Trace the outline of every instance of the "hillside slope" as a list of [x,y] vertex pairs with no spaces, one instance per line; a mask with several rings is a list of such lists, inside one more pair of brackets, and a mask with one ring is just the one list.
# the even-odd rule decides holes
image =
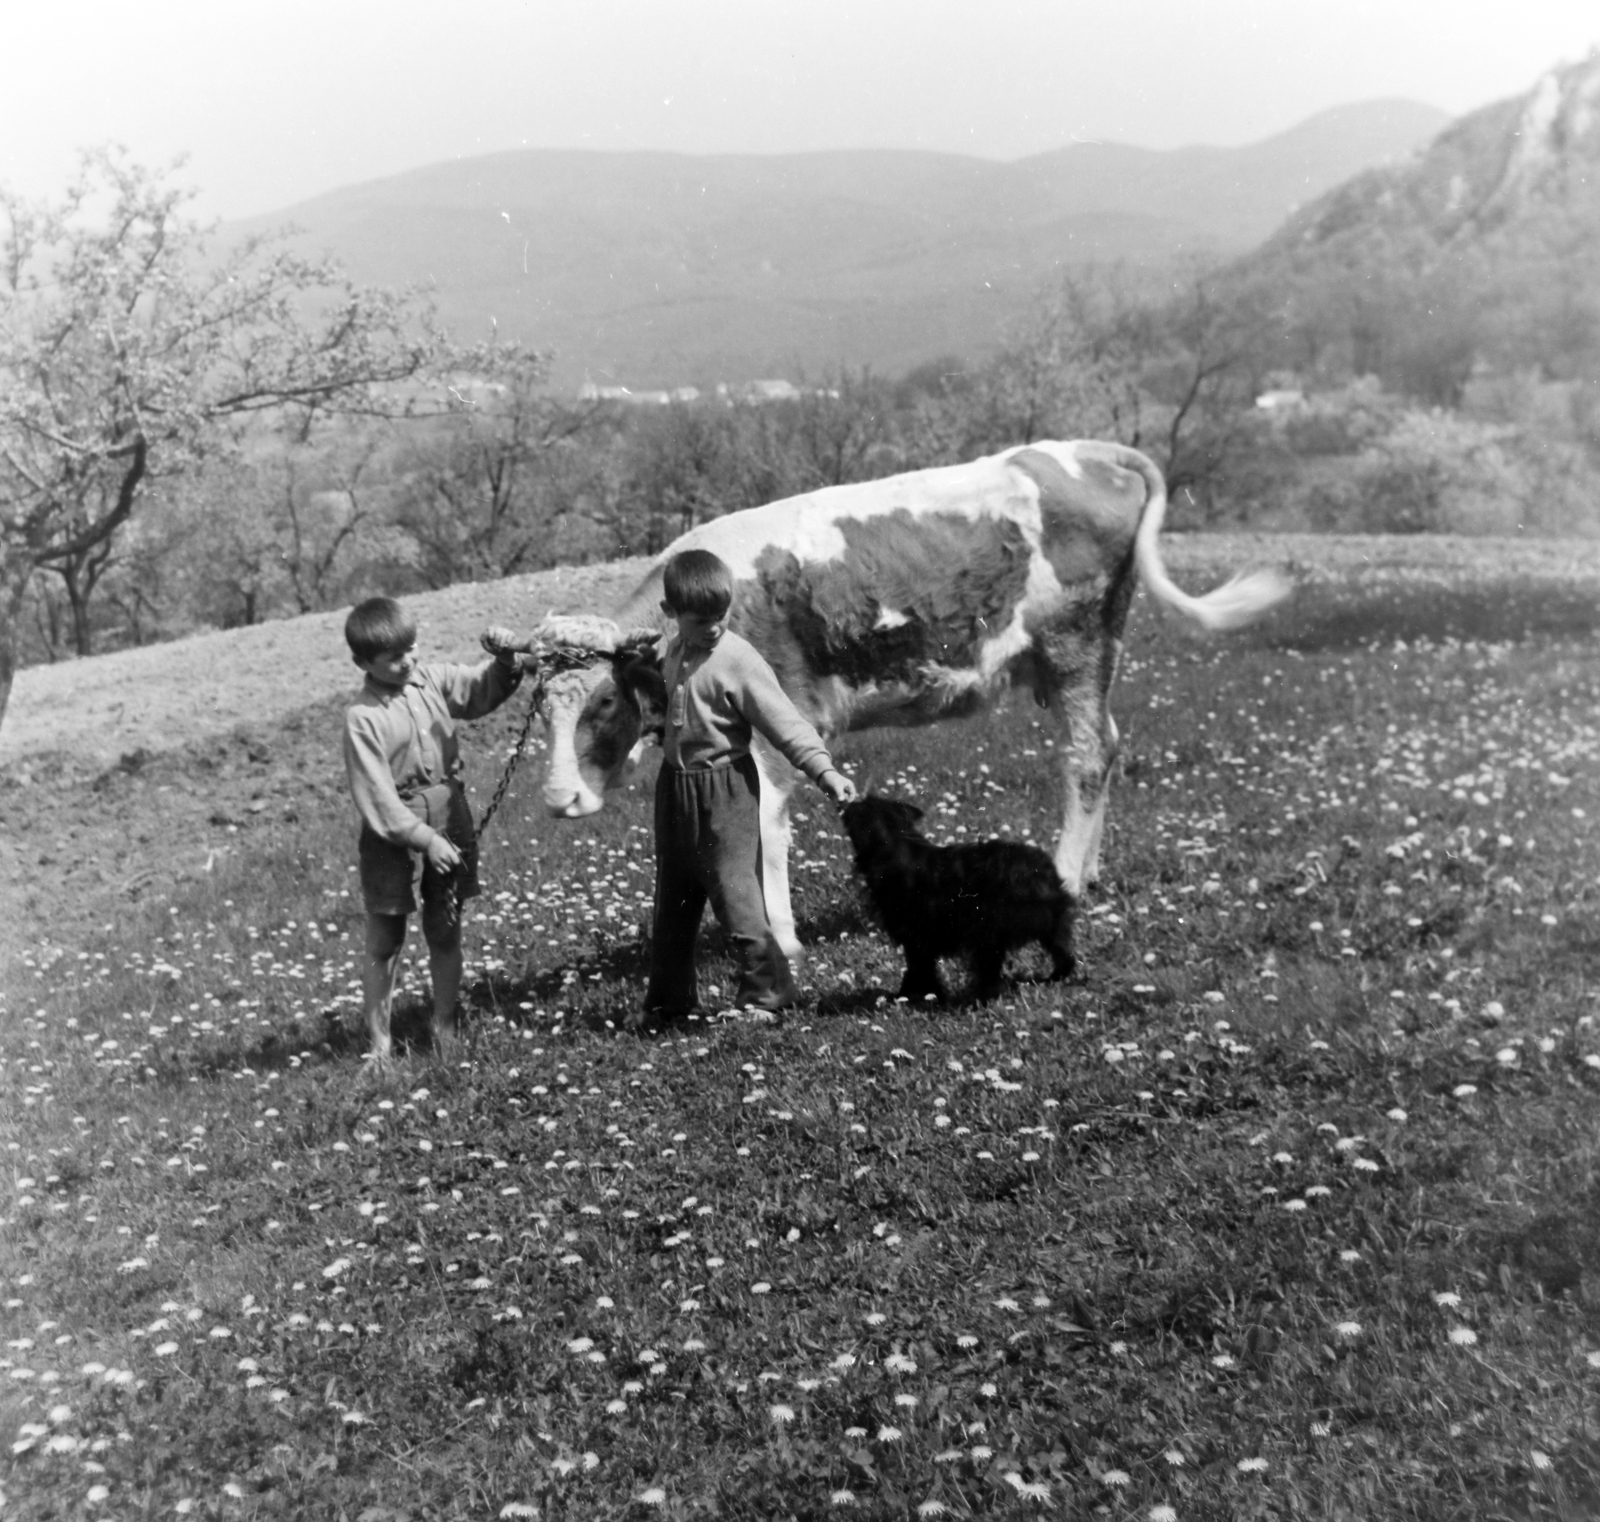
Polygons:
[[1190,251],[1236,252],[1260,242],[1292,209],[1360,170],[1413,151],[1446,124],[1445,114],[1411,101],[1380,101],[1323,112],[1292,130],[1245,148],[1154,151],[1116,144],[1081,144],[1009,164],[923,152],[871,151],[756,157],[529,150],[439,164],[332,193],[236,228],[249,231],[291,222],[306,249],[332,251],[364,282],[425,285],[447,326],[462,340],[497,332],[556,351],[556,380],[659,386],[818,372],[841,363],[894,373],[943,353],[982,354],[1053,269],[1094,258],[1158,263]]
[[[1257,289],[1282,331],[1307,334],[1304,359],[1314,363],[1317,345],[1339,338],[1353,346],[1349,364],[1356,373],[1386,373],[1410,365],[1417,388],[1449,403],[1478,358],[1503,371],[1527,366],[1558,379],[1600,362],[1600,52],[1580,63],[1552,70],[1523,96],[1491,105],[1451,123],[1423,152],[1406,161],[1368,169],[1301,208],[1263,247],[1239,260],[1233,273]],[[1440,371],[1432,385],[1425,367]]]

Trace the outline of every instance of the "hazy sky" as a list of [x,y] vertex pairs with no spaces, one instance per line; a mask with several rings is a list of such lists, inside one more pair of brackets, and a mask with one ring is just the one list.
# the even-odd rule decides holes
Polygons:
[[1273,134],[1326,107],[1382,97],[1419,99],[1455,114],[1525,90],[1552,64],[1582,58],[1600,39],[1600,5],[1594,0],[757,0],[295,0],[34,0],[9,6],[0,58],[0,182],[31,195],[54,194],[71,174],[78,148],[116,140],[153,165],[185,152],[202,213],[230,216],[276,211],[321,191],[441,160],[518,147],[660,148],[689,152],[771,152],[844,147],[919,147],[1009,159],[1091,137],[1155,147],[1247,143]]

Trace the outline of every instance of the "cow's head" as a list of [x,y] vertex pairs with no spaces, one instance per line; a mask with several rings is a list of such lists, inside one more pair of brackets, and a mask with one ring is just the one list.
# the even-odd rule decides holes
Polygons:
[[659,734],[665,715],[665,689],[653,632],[625,635],[611,619],[551,616],[539,625],[539,636],[566,649],[585,652],[588,662],[553,671],[546,680],[545,708],[550,744],[549,763],[543,790],[546,807],[556,817],[579,818],[599,811],[604,805],[604,793],[620,784],[650,733]]

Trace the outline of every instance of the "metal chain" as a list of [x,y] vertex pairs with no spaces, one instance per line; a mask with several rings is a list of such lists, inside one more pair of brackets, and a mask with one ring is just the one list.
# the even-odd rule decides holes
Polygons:
[[543,710],[548,670],[562,671],[585,667],[604,657],[604,652],[567,644],[539,648],[536,653],[539,663],[535,670],[527,710],[509,758],[489,803],[478,820],[477,834],[480,840],[501,804],[528,743],[534,723]]
[[481,840],[491,820],[502,802],[531,735],[533,726],[541,712],[545,688],[544,674],[540,672],[535,675],[526,712],[509,758],[489,803],[477,822],[477,836]]

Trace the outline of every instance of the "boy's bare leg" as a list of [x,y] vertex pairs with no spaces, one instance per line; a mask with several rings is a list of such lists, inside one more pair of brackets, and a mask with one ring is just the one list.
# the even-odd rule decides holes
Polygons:
[[457,1034],[457,1010],[463,978],[464,961],[459,918],[448,925],[428,923],[428,946],[432,991],[432,1012],[431,1035],[435,1051],[441,1054],[450,1048]]
[[369,1051],[375,1060],[386,1063],[391,1057],[391,1009],[397,974],[404,948],[407,925],[406,916],[369,913],[366,922],[366,948],[363,969],[364,1006],[370,1033]]

